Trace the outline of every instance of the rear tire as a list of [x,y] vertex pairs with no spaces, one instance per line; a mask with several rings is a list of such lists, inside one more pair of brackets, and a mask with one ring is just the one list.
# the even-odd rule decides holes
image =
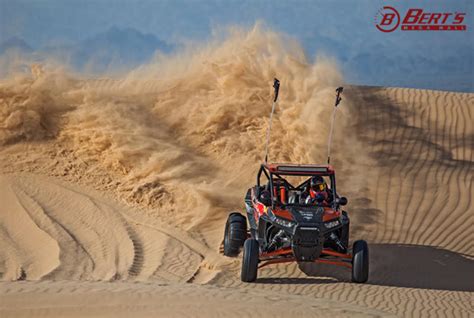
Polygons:
[[259,244],[257,240],[253,239],[247,239],[244,244],[243,253],[243,257],[241,273],[241,280],[244,282],[254,282],[257,278],[258,267],[259,257]]
[[363,283],[367,282],[368,278],[369,266],[369,252],[367,242],[363,240],[359,240],[354,242],[353,246],[352,267],[352,281],[356,283]]
[[235,212],[230,214],[227,220],[225,228],[224,239],[224,255],[228,256],[233,257],[237,256],[247,237],[247,222],[245,217],[239,213]]

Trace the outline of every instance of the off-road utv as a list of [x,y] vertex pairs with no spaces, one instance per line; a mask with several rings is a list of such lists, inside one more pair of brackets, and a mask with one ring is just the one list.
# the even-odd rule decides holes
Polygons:
[[[367,242],[361,240],[355,241],[351,253],[349,251],[349,217],[342,207],[347,204],[347,198],[338,196],[336,189],[335,169],[330,165],[330,148],[337,107],[341,101],[342,86],[336,89],[336,96],[328,142],[328,165],[268,164],[269,142],[273,116],[278,97],[280,82],[275,77],[273,86],[274,96],[266,140],[265,159],[257,174],[256,185],[248,190],[245,197],[246,217],[238,212],[231,213],[226,221],[224,240],[224,254],[228,256],[237,256],[243,245],[243,257],[241,275],[241,281],[252,282],[256,280],[258,268],[277,263],[292,262],[314,262],[344,266],[352,270],[352,281],[362,283],[367,282],[369,263]],[[321,188],[313,188],[315,179]],[[250,227],[247,231],[247,219]]]
[[[238,212],[230,213],[226,223],[224,241],[224,254],[228,256],[237,256],[243,245],[243,258],[241,276],[243,282],[252,282],[256,280],[258,268],[277,263],[290,262],[315,262],[343,266],[352,269],[352,281],[363,284],[368,278],[368,247],[366,242],[362,240],[355,241],[352,248],[352,253],[349,253],[349,217],[342,207],[347,204],[347,199],[337,195],[335,172],[331,165],[266,164],[261,165],[257,175],[257,184],[248,190],[245,197],[246,217]],[[310,181],[314,176],[319,176],[327,180],[327,198],[321,196],[308,200]],[[250,226],[248,231],[247,220]]]

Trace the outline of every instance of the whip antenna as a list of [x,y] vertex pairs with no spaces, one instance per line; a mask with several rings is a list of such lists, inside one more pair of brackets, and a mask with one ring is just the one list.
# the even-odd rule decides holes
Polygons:
[[273,115],[278,97],[280,82],[277,78],[274,78],[274,85],[273,83],[274,91],[274,98],[272,106],[272,110],[270,116],[266,139],[265,158],[265,164],[267,161],[268,157],[269,143],[270,135],[272,124]]
[[332,141],[333,128],[336,116],[337,107],[342,99],[342,97],[340,97],[340,95],[343,91],[343,87],[338,87],[336,90],[336,97],[335,106],[333,110],[331,122],[330,131],[328,139],[328,156],[327,163],[330,164],[330,149]]

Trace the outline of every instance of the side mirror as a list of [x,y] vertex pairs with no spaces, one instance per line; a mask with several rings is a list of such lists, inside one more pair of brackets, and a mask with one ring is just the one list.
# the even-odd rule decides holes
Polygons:
[[267,190],[263,190],[260,192],[259,201],[266,206],[270,206],[271,204],[271,196],[269,191]]
[[339,205],[343,206],[347,205],[348,201],[346,197],[340,197],[338,200]]
[[318,203],[322,203],[325,199],[325,197],[322,193],[318,193],[316,196],[316,200]]

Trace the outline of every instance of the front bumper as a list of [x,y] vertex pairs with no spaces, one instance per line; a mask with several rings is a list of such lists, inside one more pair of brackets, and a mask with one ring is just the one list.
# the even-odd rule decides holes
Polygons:
[[310,262],[316,260],[320,255],[322,251],[324,243],[324,237],[323,232],[319,224],[317,225],[302,225],[296,226],[293,233],[292,246],[293,253],[297,261],[306,261]]

